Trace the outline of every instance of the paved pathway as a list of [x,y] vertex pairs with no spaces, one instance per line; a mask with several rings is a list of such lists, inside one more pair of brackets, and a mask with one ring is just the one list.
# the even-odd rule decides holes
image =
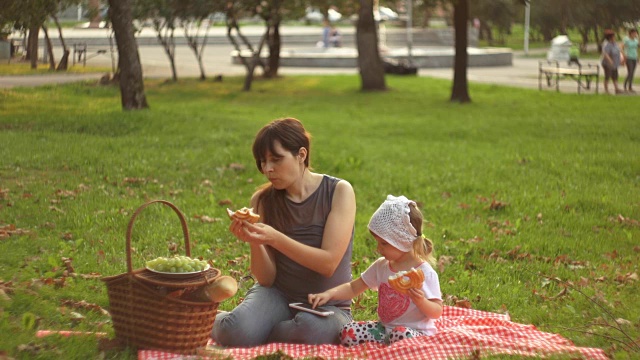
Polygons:
[[[531,51],[531,57],[525,56],[523,52],[515,52],[512,66],[486,67],[468,67],[468,78],[470,82],[486,83],[529,88],[538,88],[538,61],[542,59],[541,53],[546,53],[545,48]],[[217,39],[205,48],[204,63],[207,76],[224,75],[242,75],[246,72],[242,65],[232,65],[231,57],[232,46],[224,42],[225,27],[213,27],[209,37]],[[89,40],[88,51],[89,56],[88,65],[112,68],[112,60],[107,47],[104,43],[104,38],[108,37],[108,31],[104,29],[64,29],[65,39],[72,44],[80,40],[85,41],[96,38],[93,46]],[[35,86],[47,84],[99,79],[103,74],[53,74],[18,76],[0,76],[0,88],[9,88],[19,86]],[[141,45],[139,49],[144,76],[152,78],[170,78],[171,74],[168,60],[161,46],[157,45]],[[179,77],[199,77],[199,70],[194,55],[187,46],[178,45],[176,49],[177,72]],[[279,71],[281,75],[296,74],[358,74],[357,68],[315,68],[281,67]],[[297,34],[308,37],[307,44],[284,44],[284,48],[309,48],[309,44],[320,31],[319,27],[283,27],[282,34]],[[450,68],[419,68],[418,76],[452,79],[454,71]],[[577,87],[575,81],[565,79],[561,84],[561,92],[577,92]],[[250,35],[262,34],[263,26],[247,26],[243,28],[243,34]],[[143,43],[150,43],[155,34],[152,29],[145,29],[137,36],[146,38]],[[627,70],[621,68],[620,75],[623,80]],[[61,49],[54,48],[58,60]],[[98,54],[97,50],[107,50],[107,54]],[[354,29],[345,28],[344,33]],[[600,83],[600,93],[604,92]],[[403,30],[395,28],[395,32]],[[586,93],[595,93],[591,90]],[[539,54],[535,58],[534,53]],[[555,91],[550,89],[545,91]]]

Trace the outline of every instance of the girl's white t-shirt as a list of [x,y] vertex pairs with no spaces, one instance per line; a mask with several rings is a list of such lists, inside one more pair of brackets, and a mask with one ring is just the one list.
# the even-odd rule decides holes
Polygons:
[[[385,327],[390,329],[399,326],[403,326],[421,331],[426,335],[434,335],[437,331],[434,320],[426,317],[411,300],[409,296],[401,293],[391,287],[388,282],[388,277],[396,273],[389,267],[389,261],[382,257],[374,262],[370,267],[361,274],[361,278],[369,288],[378,291],[378,313],[379,319]],[[441,293],[438,276],[434,269],[427,262],[423,262],[419,267],[424,273],[425,279],[422,285],[422,289],[427,299],[436,299],[441,300]]]

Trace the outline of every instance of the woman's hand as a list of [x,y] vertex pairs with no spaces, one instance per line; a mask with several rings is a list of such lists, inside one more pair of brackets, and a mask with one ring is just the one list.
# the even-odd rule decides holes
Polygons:
[[271,286],[275,280],[276,272],[275,259],[271,248],[263,245],[274,243],[269,239],[275,239],[280,233],[271,227],[262,223],[252,224],[245,220],[240,220],[234,219],[230,224],[229,229],[232,234],[241,241],[250,244],[251,256],[251,272],[259,284],[263,286]]
[[240,220],[234,219],[228,229],[241,241],[255,245],[269,245],[273,243],[280,233],[271,226],[261,223],[252,224],[245,220]]

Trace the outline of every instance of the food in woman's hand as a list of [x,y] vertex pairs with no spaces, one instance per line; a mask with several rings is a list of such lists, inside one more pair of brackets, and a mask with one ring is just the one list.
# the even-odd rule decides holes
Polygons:
[[388,281],[390,286],[401,293],[406,294],[410,288],[415,288],[420,289],[424,280],[424,274],[421,269],[412,268],[411,270],[407,271],[401,271],[389,277]]
[[228,214],[231,219],[246,220],[251,223],[255,223],[259,221],[261,216],[253,212],[253,208],[250,208],[244,207],[234,212],[234,211],[230,209],[227,209]]
[[175,273],[185,273],[202,271],[206,269],[208,264],[205,260],[194,259],[187,256],[175,256],[171,257],[160,257],[146,262],[146,267],[151,270],[160,272]]

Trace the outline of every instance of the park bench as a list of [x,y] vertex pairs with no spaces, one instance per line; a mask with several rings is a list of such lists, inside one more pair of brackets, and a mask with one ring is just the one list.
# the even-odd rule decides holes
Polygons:
[[107,51],[103,49],[96,50],[95,53],[90,54],[87,58],[88,50],[86,43],[73,43],[73,49],[72,64],[81,63],[86,67],[86,60],[90,59],[99,55],[106,54]]
[[538,77],[539,85],[539,90],[542,90],[542,79],[545,78],[548,87],[555,87],[558,92],[560,91],[560,80],[568,78],[577,82],[577,90],[579,94],[583,88],[589,90],[594,79],[596,83],[595,92],[597,95],[599,88],[599,84],[600,66],[597,64],[590,64],[571,66],[572,65],[562,66],[561,67],[559,62],[554,60],[539,61],[539,73]]

